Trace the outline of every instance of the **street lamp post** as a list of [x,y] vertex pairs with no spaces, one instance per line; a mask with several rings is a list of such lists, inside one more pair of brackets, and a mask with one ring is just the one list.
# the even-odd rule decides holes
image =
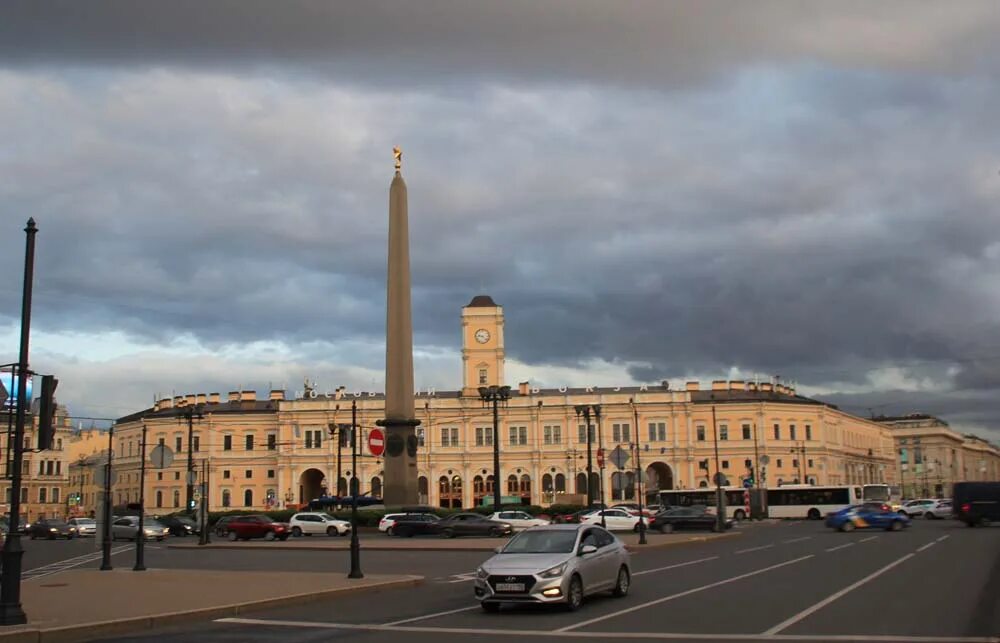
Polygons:
[[[600,405],[576,405],[574,408],[578,417],[582,415],[585,419],[587,439],[587,492],[588,508],[594,504],[592,445],[593,441],[593,432],[590,418],[592,411],[598,422],[598,431],[600,431]],[[606,519],[604,514],[603,459],[600,464],[601,474],[599,481],[600,502],[602,506],[600,510],[602,527],[606,527]],[[601,447],[600,433],[598,438],[599,450]]]
[[363,574],[360,567],[360,546],[358,538],[358,522],[357,505],[359,490],[359,483],[357,465],[357,401],[352,399],[352,416],[351,431],[352,453],[352,474],[351,485],[352,501],[351,518],[350,571],[348,577],[352,579],[363,578]]
[[144,520],[145,512],[144,499],[146,464],[147,432],[147,425],[143,421],[140,455],[140,476],[139,499],[139,509],[138,530],[136,536],[136,561],[132,571],[145,571],[144,558],[145,532],[144,529],[145,525]]
[[500,441],[499,434],[499,425],[498,406],[502,401],[505,405],[509,399],[511,387],[493,385],[480,387],[478,391],[484,405],[492,404],[493,420],[493,439],[494,499],[494,511],[501,511],[501,479],[499,445]]
[[187,447],[188,451],[186,481],[186,500],[185,513],[189,514],[193,514],[194,475],[193,442],[193,433],[194,419],[203,419],[202,413],[195,407],[189,407],[185,409],[182,417],[186,418],[188,425]]
[[630,398],[633,411],[636,438],[635,445],[636,469],[638,498],[639,520],[639,539],[638,544],[647,544],[645,520],[643,514],[643,490],[642,486],[643,472],[640,459],[640,432],[638,410],[634,400]]
[[716,514],[717,528],[719,532],[725,531],[725,524],[723,500],[722,487],[722,477],[719,456],[717,426],[715,405],[713,400],[712,413],[713,437],[716,472],[714,478],[716,485]]
[[114,423],[108,430],[108,447],[107,460],[105,464],[104,481],[104,504],[102,512],[102,562],[99,570],[106,571],[112,570],[111,559],[111,515],[112,495],[111,488],[112,480]]

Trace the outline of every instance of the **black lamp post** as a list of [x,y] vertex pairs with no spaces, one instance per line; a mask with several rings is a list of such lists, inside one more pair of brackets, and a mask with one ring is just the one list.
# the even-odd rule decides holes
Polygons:
[[638,410],[634,401],[631,397],[629,401],[633,410],[636,439],[635,444],[636,467],[639,517],[639,539],[638,544],[647,544],[645,519],[643,513],[643,490],[642,486],[643,472],[640,459],[640,432]]
[[352,579],[363,578],[363,574],[360,565],[360,546],[358,538],[358,526],[357,503],[359,491],[359,485],[357,463],[357,401],[352,399],[352,415],[351,432],[352,454],[352,468],[351,489],[352,499],[351,520],[352,524],[350,550],[350,571],[348,577]]
[[107,460],[104,466],[104,505],[102,511],[102,562],[99,570],[106,571],[112,570],[111,559],[111,539],[112,535],[111,522],[112,494],[111,490],[112,480],[114,423],[108,430],[108,445]]
[[[576,405],[574,408],[578,417],[582,415],[585,419],[587,438],[587,490],[588,508],[594,504],[592,445],[593,441],[593,432],[590,418],[592,412],[598,423],[598,430],[600,433],[600,419],[601,408],[599,404],[593,405],[588,404],[584,405]],[[606,528],[606,521],[605,517],[603,475],[604,466],[603,458],[599,464],[601,472],[598,486],[600,494],[601,514],[601,525]],[[598,438],[599,450],[603,446],[599,432]]]
[[492,404],[493,418],[493,442],[494,496],[494,511],[501,511],[501,480],[499,446],[500,441],[499,434],[499,427],[498,406],[501,402],[506,404],[510,397],[511,386],[502,386],[493,385],[480,387],[478,391],[484,405]]
[[716,466],[716,472],[714,477],[716,485],[716,517],[717,528],[719,532],[725,531],[725,521],[723,501],[722,480],[723,476],[721,472],[719,456],[717,427],[716,420],[716,411],[713,399],[712,414],[714,453]]
[[193,514],[194,479],[193,438],[193,433],[194,419],[203,419],[203,416],[197,407],[189,407],[185,409],[182,417],[186,418],[188,425],[188,432],[187,445],[188,451],[186,481],[186,500],[185,513]]
[[147,427],[144,421],[142,428],[142,436],[140,454],[140,477],[138,530],[136,536],[136,561],[132,571],[146,571],[144,563],[145,527],[144,518],[145,514],[144,497],[146,465]]

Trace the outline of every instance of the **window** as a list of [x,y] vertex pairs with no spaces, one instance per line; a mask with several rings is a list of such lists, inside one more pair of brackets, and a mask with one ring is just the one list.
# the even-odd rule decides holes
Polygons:
[[222,506],[227,508],[231,506],[231,491],[225,488],[222,492]]
[[163,474],[162,472],[158,472],[157,475],[157,479],[158,481],[162,481],[163,479]]
[[226,479],[230,479],[231,475],[231,474],[230,470],[223,470],[223,478]]
[[750,469],[752,466],[752,462],[750,459],[746,459],[744,462],[744,466],[748,469]]
[[176,489],[173,492],[173,507],[180,507],[181,503],[180,496],[180,491]]
[[254,449],[254,434],[247,434],[245,437],[245,450],[250,451]]
[[194,452],[200,451],[200,435],[194,435],[192,439],[192,448]]
[[805,425],[805,438],[808,442],[808,440],[812,440],[812,429],[811,425],[806,424],[808,425]]
[[587,443],[587,429],[586,425],[578,425],[578,443]]
[[743,424],[741,428],[742,428],[742,439],[747,440],[751,440],[751,426],[748,424]]
[[479,375],[479,385],[483,385],[487,384],[488,374],[487,369],[479,369],[478,373]]
[[223,435],[223,450],[228,451],[232,450],[232,435]]
[[561,436],[561,425],[545,425],[543,428],[543,439],[545,444],[550,445],[557,445],[562,443]]
[[705,441],[705,426],[696,426],[696,437],[697,441]]
[[54,462],[52,461],[46,461],[46,475],[53,475],[54,471]]
[[21,490],[21,502],[25,504],[28,502],[28,488],[26,487],[22,487]]
[[492,446],[493,441],[492,438],[492,427],[475,427],[475,442],[476,446]]
[[57,450],[62,450],[63,446],[63,441],[60,437],[58,440],[57,438]]
[[613,441],[618,442],[631,442],[630,431],[630,424],[626,423],[613,423],[612,427]]
[[251,479],[253,475],[253,471],[249,469],[247,470],[245,470],[245,478],[250,479]]
[[720,440],[728,440],[729,436],[728,431],[728,425],[719,425],[719,436]]
[[648,424],[649,437],[648,441],[666,441],[666,422],[652,422]]
[[276,450],[276,439],[277,435],[272,433],[267,435],[267,450]]
[[56,461],[56,475],[61,475],[61,461]]
[[799,463],[798,459],[793,459],[792,463],[792,467],[796,469],[799,465]]
[[783,466],[781,457],[780,459],[779,457],[776,462],[776,466],[779,468],[781,468]]
[[780,440],[780,424],[775,423],[773,426],[774,434],[774,439],[776,440]]
[[175,452],[179,452],[178,453],[182,451],[182,436],[175,436]]
[[180,478],[180,473],[181,472],[178,471],[174,472],[174,476],[175,480],[179,480]]
[[808,459],[807,462],[807,467],[812,468],[813,468],[813,461],[812,459]]
[[51,502],[56,503],[60,502],[60,488],[54,487],[51,491]]
[[796,427],[794,424],[790,424],[789,426],[790,440],[796,440]]
[[43,461],[39,461],[39,475],[45,475],[45,462]]
[[423,427],[417,427],[416,431],[416,435],[418,443],[418,447],[425,447],[425,431]]
[[275,470],[271,469],[270,469],[268,470],[267,471],[267,478],[271,479],[275,478]]
[[459,432],[458,427],[442,427],[441,432],[441,446],[446,447],[453,446],[451,447],[459,446],[458,432]]
[[165,446],[165,438],[163,437],[159,437],[158,440],[158,445],[161,446]]
[[511,446],[526,445],[527,443],[527,426],[509,426],[509,440]]
[[47,489],[43,487],[38,489],[38,503],[47,503]]
[[722,463],[722,468],[724,469],[728,469],[729,467],[729,461],[727,460],[723,460]]
[[155,506],[158,508],[162,508],[163,504],[162,505],[163,499],[163,494],[161,490],[157,490],[155,494]]

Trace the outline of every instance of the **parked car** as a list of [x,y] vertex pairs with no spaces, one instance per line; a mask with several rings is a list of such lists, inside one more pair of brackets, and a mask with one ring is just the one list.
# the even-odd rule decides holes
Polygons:
[[587,514],[593,511],[590,509],[585,509],[570,513],[555,514],[552,521],[555,524],[580,524],[582,517]]
[[218,520],[214,525],[212,529],[215,535],[219,537],[228,537],[228,525],[232,520],[243,517],[241,516],[222,516]]
[[935,501],[933,505],[925,511],[924,518],[929,519],[944,519],[952,517],[953,511],[952,501],[949,499],[941,499]]
[[170,535],[181,537],[191,535],[196,535],[200,534],[200,527],[198,523],[192,519],[186,516],[169,516],[156,519],[168,528]]
[[632,513],[624,509],[617,509],[612,508],[590,512],[581,517],[581,524],[601,524],[603,514],[603,521],[607,529],[613,531],[638,531],[639,523],[640,520],[645,521],[648,527],[648,520]]
[[236,517],[226,522],[227,538],[232,541],[247,540],[254,538],[263,538],[267,540],[287,540],[290,533],[289,526],[285,523],[277,522],[265,515],[249,515]]
[[513,527],[509,522],[492,520],[482,515],[474,513],[455,513],[436,522],[437,528],[441,536],[449,538],[461,536],[486,536],[499,537],[509,535],[513,532]]
[[953,486],[952,500],[955,510],[955,517],[970,526],[988,526],[991,522],[1000,521],[1000,482],[958,482]]
[[[112,540],[124,539],[129,540],[137,540],[139,527],[139,516],[124,516],[114,520],[111,525],[112,535]],[[143,527],[144,539],[149,540],[154,539],[161,542],[169,533],[169,528],[150,517],[143,518]]]
[[75,527],[60,519],[39,519],[30,525],[27,532],[31,539],[44,538],[52,540],[59,538],[65,538],[68,540],[76,537],[77,531]]
[[417,535],[436,535],[441,533],[438,524],[440,520],[435,514],[396,514],[392,525],[387,529],[386,533],[391,536],[410,537]]
[[875,502],[849,506],[836,512],[828,513],[826,519],[826,526],[846,532],[852,531],[856,528],[880,528],[893,531],[897,531],[909,526],[911,521],[907,515],[893,510],[889,504]]
[[[617,503],[610,508],[617,508],[624,509],[632,513],[637,515],[640,513],[640,509],[638,503]],[[647,507],[643,507],[641,512],[645,517],[650,518],[654,513]]]
[[293,536],[324,534],[331,536],[346,536],[350,534],[351,524],[346,521],[337,519],[325,513],[319,512],[305,512],[293,515],[289,522],[290,529]]
[[96,536],[97,525],[96,520],[92,518],[79,517],[77,518],[73,518],[68,521],[69,525],[76,528],[76,535],[81,537]]
[[545,519],[537,518],[523,511],[500,511],[492,514],[489,518],[491,520],[509,523],[515,531],[517,531],[532,527],[548,525],[551,521]]
[[520,533],[477,569],[473,594],[486,612],[497,612],[503,603],[562,603],[572,610],[579,609],[587,595],[609,590],[619,598],[628,594],[631,577],[630,556],[623,543],[612,534],[598,526],[566,524],[531,528]]
[[[708,511],[705,507],[674,507],[658,513],[650,520],[649,528],[658,530],[662,533],[670,533],[677,530],[704,529],[714,531],[720,531],[716,513]],[[733,526],[733,520],[725,520],[723,528],[728,529]]]
[[933,507],[936,502],[934,499],[915,499],[903,502],[898,512],[912,518],[922,516]]

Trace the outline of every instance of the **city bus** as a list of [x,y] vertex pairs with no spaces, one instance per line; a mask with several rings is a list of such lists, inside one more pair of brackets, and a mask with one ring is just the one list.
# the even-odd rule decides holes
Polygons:
[[862,494],[864,502],[880,502],[889,504],[894,511],[898,511],[902,504],[901,490],[899,486],[881,483],[875,484],[866,484],[862,485]]
[[782,485],[777,488],[767,489],[768,516],[774,518],[794,518],[821,519],[827,514],[864,501],[862,485],[815,486],[811,485]]
[[[700,488],[695,489],[661,490],[658,494],[658,501],[663,509],[680,506],[705,506],[713,510],[716,506],[716,490],[712,488]],[[742,520],[747,518],[744,500],[744,489],[735,487],[722,487],[724,510],[727,518]]]

